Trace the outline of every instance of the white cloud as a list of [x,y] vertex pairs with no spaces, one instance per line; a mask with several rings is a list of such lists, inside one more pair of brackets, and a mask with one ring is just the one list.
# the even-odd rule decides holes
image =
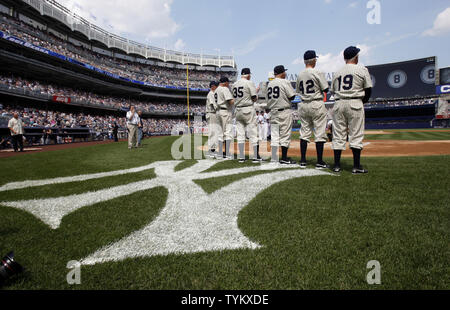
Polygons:
[[450,7],[448,8],[447,8],[437,16],[434,22],[433,28],[429,29],[424,32],[423,33],[424,36],[437,36],[445,34],[450,32]]
[[73,12],[101,27],[117,34],[125,36],[130,33],[135,37],[150,39],[165,38],[174,35],[181,26],[175,22],[171,16],[171,6],[174,0],[133,0],[131,4],[130,1],[116,0],[57,0],[63,5]]
[[349,8],[356,8],[358,6],[358,2],[356,0],[355,2],[351,2],[349,5]]
[[[343,55],[344,49],[340,53],[336,54],[331,53],[323,54],[318,54],[319,58],[317,62],[317,69],[323,72],[327,73],[331,73],[335,72],[341,68],[345,63]],[[364,64],[370,56],[371,47],[367,45],[362,44],[358,44],[357,47],[361,49],[360,56],[360,64],[364,65]],[[296,65],[300,65],[304,64],[303,55],[293,61],[292,64]]]
[[277,32],[275,31],[270,31],[272,32],[265,33],[257,36],[249,40],[244,46],[232,49],[235,54],[241,56],[246,55],[252,52],[265,41],[276,36]]
[[186,47],[186,43],[181,39],[179,39],[175,42],[174,49],[177,51],[184,51],[185,47]]
[[325,0],[326,5],[327,4],[329,4],[333,1],[331,0]]

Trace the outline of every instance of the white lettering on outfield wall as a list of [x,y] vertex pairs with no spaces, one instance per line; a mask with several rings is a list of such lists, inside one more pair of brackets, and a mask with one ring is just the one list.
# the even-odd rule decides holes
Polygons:
[[[269,164],[252,167],[211,172],[204,172],[218,162],[203,159],[193,166],[175,173],[175,167],[181,162],[177,161],[158,162],[147,166],[155,169],[156,178],[96,191],[63,197],[22,201],[1,202],[0,204],[29,212],[54,229],[59,227],[63,217],[81,208],[156,187],[164,187],[168,189],[168,197],[165,206],[155,220],[139,230],[113,244],[107,245],[80,261],[84,265],[123,260],[129,258],[174,254],[180,254],[248,248],[253,249],[261,247],[244,236],[238,227],[237,221],[239,212],[254,198],[260,193],[271,186],[283,181],[302,177],[332,175],[325,172],[314,170],[301,170],[292,168],[280,171],[274,171],[281,167],[277,164]],[[207,193],[193,181],[245,173],[263,170],[267,173],[246,178],[230,184],[211,194]],[[35,186],[39,184],[55,184],[48,180],[29,183],[14,183],[14,186],[6,184],[3,188],[25,188],[24,184]],[[70,182],[71,178],[81,181],[80,177],[58,178],[56,183]],[[85,180],[101,177],[106,174],[84,175]],[[114,175],[123,174],[116,171]]]

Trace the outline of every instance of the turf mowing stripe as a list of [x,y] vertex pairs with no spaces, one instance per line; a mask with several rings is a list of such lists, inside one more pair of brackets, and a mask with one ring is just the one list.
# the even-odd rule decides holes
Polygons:
[[115,186],[127,184],[144,180],[149,180],[155,178],[156,176],[153,168],[144,171],[133,173],[119,174],[116,176],[112,176],[97,178],[87,179],[87,181],[81,181],[44,185],[28,188],[26,191],[21,189],[9,190],[2,192],[0,196],[0,201],[8,201],[27,200],[43,198],[48,198],[65,196],[79,194],[90,191],[96,191]]
[[0,192],[3,191],[13,190],[26,188],[53,184],[57,184],[73,182],[89,180],[102,178],[107,177],[139,172],[155,168],[156,164],[154,163],[141,167],[124,170],[114,171],[87,175],[82,175],[67,177],[56,178],[54,179],[36,180],[17,182],[9,183],[0,187]]

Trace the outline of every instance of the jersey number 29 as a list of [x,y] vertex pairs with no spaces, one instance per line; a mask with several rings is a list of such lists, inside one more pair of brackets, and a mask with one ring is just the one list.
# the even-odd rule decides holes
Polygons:
[[270,87],[269,86],[267,95],[269,100],[273,98],[274,99],[278,99],[280,96],[280,88],[277,86],[274,87]]

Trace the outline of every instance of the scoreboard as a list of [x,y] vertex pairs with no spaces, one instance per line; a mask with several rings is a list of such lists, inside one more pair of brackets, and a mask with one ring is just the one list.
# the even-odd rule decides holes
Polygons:
[[430,57],[426,58],[408,61],[367,67],[371,76],[374,85],[372,99],[381,99],[398,98],[435,95],[436,91],[436,57]]

